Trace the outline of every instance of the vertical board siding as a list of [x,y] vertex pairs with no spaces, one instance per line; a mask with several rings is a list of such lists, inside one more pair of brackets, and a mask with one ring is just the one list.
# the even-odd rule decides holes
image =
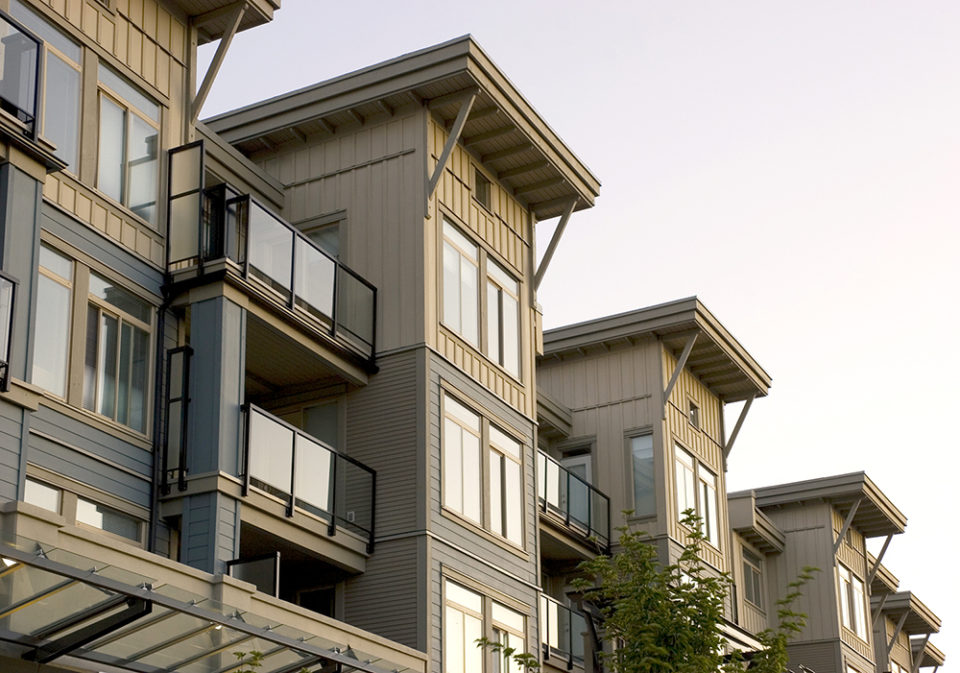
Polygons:
[[284,217],[294,224],[325,214],[346,210],[346,222],[341,224],[340,259],[378,288],[377,352],[387,351],[423,341],[423,246],[421,228],[417,225],[423,209],[423,160],[418,151],[424,112],[417,110],[380,121],[370,121],[360,129],[318,138],[308,138],[308,144],[252,157],[256,164],[285,185]]
[[20,457],[21,437],[23,429],[23,410],[19,407],[4,401],[0,401],[0,500],[16,500],[18,496],[18,489],[20,474]]
[[[438,352],[511,406],[530,417],[535,415],[534,365],[536,344],[530,286],[533,276],[530,260],[532,223],[527,208],[477,162],[459,142],[454,148],[436,190],[430,210],[434,216],[426,220],[427,338]],[[480,351],[440,324],[442,293],[441,282],[442,268],[440,228],[445,215],[481,243],[489,256],[519,280],[521,363],[519,381],[486,358]],[[433,172],[448,136],[447,130],[431,116],[427,118],[428,172]],[[476,166],[490,181],[490,210],[473,198],[473,173]],[[481,278],[480,289],[485,289],[485,279]]]
[[360,576],[347,580],[345,584],[345,606],[344,621],[413,648],[418,648],[418,602],[422,584],[418,576],[419,561],[418,542],[415,537],[378,543],[375,553],[367,560],[366,571]]
[[[532,423],[504,405],[449,363],[435,356],[431,356],[429,387],[428,433],[427,443],[430,457],[428,501],[431,507],[431,528],[438,536],[463,549],[495,564],[500,568],[530,582],[537,582],[538,573],[536,562],[537,524],[537,510],[535,505],[536,469]],[[482,415],[493,424],[509,431],[522,433],[524,505],[524,547],[526,558],[492,543],[472,525],[443,514],[441,482],[442,468],[442,453],[441,380],[446,382],[455,391],[452,396],[466,402],[482,405]],[[488,496],[485,489],[481,497],[485,502]],[[477,565],[477,561],[470,561],[470,567]],[[482,460],[486,460],[486,454],[481,452]]]
[[[346,420],[345,453],[376,470],[377,477],[375,533],[379,537],[412,531],[417,525],[417,503],[422,481],[417,469],[418,454],[422,449],[418,440],[417,423],[420,407],[417,380],[418,356],[413,350],[381,358],[378,362],[380,369],[367,386],[350,392],[346,401]],[[376,554],[380,554],[379,545]]]
[[[116,13],[111,12],[94,0],[38,0],[43,6],[35,8],[77,41],[92,47],[97,44],[109,57],[98,54],[102,61],[114,67],[119,63],[122,75],[144,90],[163,107],[160,155],[164,149],[182,144],[184,86],[188,56],[188,30],[182,17],[172,15],[168,7],[153,0],[118,0]],[[163,239],[159,231],[138,219],[125,209],[102,197],[92,188],[65,174],[53,173],[47,176],[43,191],[44,198],[140,257],[158,266],[164,263]],[[81,140],[85,152],[94,146],[95,138],[84,136]],[[87,59],[85,65],[96,68],[95,60]],[[162,203],[162,184],[158,195]]]

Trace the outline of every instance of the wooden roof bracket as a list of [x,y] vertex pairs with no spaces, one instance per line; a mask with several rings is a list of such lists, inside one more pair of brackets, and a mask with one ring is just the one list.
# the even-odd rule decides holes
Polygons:
[[666,405],[680,374],[686,365],[688,359],[699,334],[699,332],[694,332],[689,336],[673,373],[663,393],[662,401],[663,419],[666,420]]
[[930,633],[926,633],[924,637],[922,644],[918,649],[915,658],[911,651],[911,673],[918,673],[922,660],[923,662],[924,651],[928,642],[930,637]]
[[727,459],[730,453],[753,402],[756,397],[756,393],[752,393],[746,400],[742,408],[730,437],[726,441],[723,448],[724,462]]
[[534,291],[538,289],[561,238],[568,222],[574,210],[578,204],[578,198],[573,198],[567,205],[553,234],[543,257],[535,273],[534,282]]
[[247,8],[247,0],[241,0],[236,3],[228,22],[227,30],[222,35],[218,47],[192,103],[190,114],[191,124],[196,124],[201,110],[222,64],[231,43],[239,27]]
[[889,534],[886,538],[879,554],[876,559],[874,564],[869,571],[865,583],[871,584],[878,570],[884,556],[893,537],[893,534]]
[[884,607],[890,594],[885,592],[881,597],[880,601],[877,607],[874,611],[872,615],[872,619],[871,623],[876,623],[880,617]]
[[889,659],[890,654],[902,629],[906,619],[909,614],[909,608],[902,613],[902,614],[890,639],[889,643],[886,644],[886,657]]
[[479,88],[473,88],[462,93],[459,97],[461,101],[457,116],[433,172],[432,176],[428,175],[425,198],[425,208],[426,218],[430,217],[429,204],[434,194],[454,148],[460,137],[473,105],[479,93]]
[[833,556],[836,557],[845,536],[854,518],[863,499],[862,496],[856,500],[850,510],[839,532],[833,548]]

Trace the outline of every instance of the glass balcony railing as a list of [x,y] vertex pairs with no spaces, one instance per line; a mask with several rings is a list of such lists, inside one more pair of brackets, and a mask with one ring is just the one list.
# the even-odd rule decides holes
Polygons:
[[24,125],[25,135],[35,140],[38,132],[37,120],[38,116],[38,96],[40,77],[40,56],[41,42],[22,27],[4,14],[0,12],[0,109],[15,117]]
[[244,278],[259,285],[266,293],[295,313],[317,324],[339,342],[368,359],[374,355],[377,290],[374,286],[330,255],[291,225],[275,215],[248,195],[241,195],[225,185],[203,189],[203,145],[199,142],[170,150],[170,194],[168,248],[168,270],[175,272],[194,267],[202,274],[205,265],[224,259],[231,260]]
[[244,460],[244,496],[252,486],[280,498],[286,502],[287,516],[292,516],[298,508],[328,522],[330,535],[334,535],[337,526],[354,532],[367,540],[368,549],[372,548],[375,499],[375,472],[358,461],[339,453],[319,440],[254,405],[247,405]]
[[610,541],[610,509],[608,497],[581,478],[565,468],[557,461],[542,451],[538,451],[538,463],[537,470],[539,503],[543,512],[552,514],[562,519],[565,525],[585,538],[595,540],[602,550],[608,550]]
[[568,669],[573,668],[574,664],[583,665],[584,659],[584,635],[587,631],[587,623],[584,615],[564,605],[551,597],[541,594],[540,599],[540,639],[544,661],[557,660],[562,661]]

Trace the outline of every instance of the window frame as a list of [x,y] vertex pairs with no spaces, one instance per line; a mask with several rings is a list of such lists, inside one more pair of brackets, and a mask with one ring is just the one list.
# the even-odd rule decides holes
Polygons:
[[741,566],[744,589],[742,593],[745,601],[758,610],[765,611],[763,572],[763,556],[741,545]]
[[865,584],[852,570],[842,563],[837,562],[837,584],[841,616],[841,625],[851,633],[864,642],[869,642],[870,627],[868,629],[866,602],[867,596]]
[[[674,438],[674,454],[673,461],[676,514],[678,523],[685,528],[682,522],[683,512],[691,508],[699,518],[705,542],[718,551],[723,549],[723,531],[720,502],[720,479],[719,474],[706,465],[689,449]],[[688,457],[690,462],[682,465],[685,471],[690,474],[693,493],[693,507],[688,506],[687,498],[681,503],[680,473],[681,455]],[[703,471],[713,479],[712,486],[702,475]],[[712,490],[712,497],[704,493],[708,489]],[[711,520],[715,525],[711,526]]]
[[[527,652],[528,648],[528,637],[530,608],[521,602],[485,588],[469,578],[448,570],[441,573],[441,602],[442,606],[441,639],[441,657],[444,673],[462,673],[466,668],[450,666],[447,658],[448,654],[447,641],[449,627],[448,610],[455,610],[480,621],[480,635],[492,642],[500,642],[498,634],[503,633],[517,638],[517,651]],[[512,659],[506,667],[497,661],[498,653],[485,647],[477,647],[471,642],[471,650],[475,650],[480,663],[479,672],[484,673],[521,673],[522,668]],[[450,597],[449,589],[451,585],[470,594],[479,601],[480,610],[465,605]],[[505,616],[515,617],[522,620],[522,631],[497,615],[500,610],[514,614]]]
[[478,165],[473,166],[474,187],[472,191],[472,196],[477,203],[488,211],[492,212],[492,182],[483,172]]
[[[160,229],[161,166],[160,161],[163,148],[163,106],[152,97],[101,60],[98,66],[97,79],[97,164],[95,186],[98,193],[121,207],[155,231]],[[156,180],[153,205],[154,211],[154,220],[147,219],[130,204],[131,182],[130,178],[132,161],[129,155],[134,115],[156,131],[156,144],[154,161],[156,162]],[[121,146],[122,166],[120,179],[119,198],[107,192],[102,185],[102,168],[101,157],[104,141],[102,132],[103,116],[103,105],[106,100],[121,110],[124,117]],[[115,89],[101,77],[101,70],[105,70],[157,108],[157,120],[153,119],[134,102]]]
[[[440,441],[441,512],[452,515],[515,552],[525,554],[527,539],[527,527],[525,514],[527,510],[527,446],[521,437],[501,423],[491,420],[480,410],[468,402],[464,396],[446,386],[440,386],[440,417],[442,421]],[[464,464],[462,450],[459,458],[460,474],[463,480],[460,484],[461,500],[463,495],[463,485],[472,476],[479,474],[479,519],[461,511],[448,498],[450,491],[448,468],[452,455],[447,453],[455,448],[448,446],[449,429],[448,421],[462,432],[467,432],[478,439],[479,461],[475,472],[469,472]],[[509,507],[509,493],[506,466],[515,465],[518,471],[519,484],[522,494],[517,508]],[[478,430],[474,430],[449,412],[450,401],[458,407],[478,419]],[[494,459],[499,456],[503,469],[498,478],[499,503],[496,510],[493,503],[495,487],[492,466]],[[512,456],[508,455],[509,450],[494,443],[494,433],[499,433],[507,440],[516,443],[518,453]],[[511,527],[509,518],[512,511],[520,540],[510,536]],[[495,511],[500,511],[501,527],[495,527],[493,521]]]
[[[480,240],[453,216],[444,211],[440,216],[439,255],[438,311],[440,324],[455,335],[514,380],[522,382],[526,359],[523,346],[523,280],[515,274],[510,265],[486,247],[485,241]],[[476,313],[477,336],[475,341],[459,327],[446,314],[447,288],[445,257],[448,244],[460,256],[461,264],[464,257],[476,268]],[[516,301],[516,359],[514,370],[506,360],[504,345],[515,336],[507,334],[504,328],[504,296]],[[490,293],[496,290],[497,302],[497,350],[492,349],[490,330],[493,326]],[[476,255],[475,260],[469,259],[469,252],[445,231],[450,228],[469,245]],[[463,286],[462,281],[458,286],[459,323],[462,328],[463,320]],[[510,288],[496,276],[497,272],[517,285],[515,289]]]
[[[630,477],[630,493],[632,509],[630,519],[656,519],[659,515],[657,504],[657,453],[655,449],[654,435],[652,427],[643,430],[631,432],[625,436],[628,465],[628,473]],[[634,449],[634,441],[649,438],[649,459],[651,478],[652,512],[637,512],[636,455]]]

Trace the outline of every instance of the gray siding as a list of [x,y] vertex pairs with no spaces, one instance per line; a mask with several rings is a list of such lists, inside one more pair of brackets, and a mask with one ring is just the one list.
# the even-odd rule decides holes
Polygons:
[[0,402],[0,500],[7,499],[15,501],[18,497],[18,488],[20,476],[20,452],[23,412],[21,408],[6,402]]
[[418,637],[418,623],[422,613],[423,583],[418,560],[424,556],[425,536],[418,536],[378,543],[375,552],[368,561],[365,574],[345,582],[345,606],[344,621],[414,648],[421,648]]
[[[837,641],[831,641],[797,645],[791,645],[787,647],[790,660],[787,668],[797,671],[800,664],[819,673],[844,673],[840,660],[839,645]],[[872,671],[864,670],[860,673],[872,673]]]
[[225,572],[225,561],[235,558],[238,546],[237,513],[238,502],[217,493],[206,493],[185,498],[183,508],[181,551],[181,562],[208,572]]

